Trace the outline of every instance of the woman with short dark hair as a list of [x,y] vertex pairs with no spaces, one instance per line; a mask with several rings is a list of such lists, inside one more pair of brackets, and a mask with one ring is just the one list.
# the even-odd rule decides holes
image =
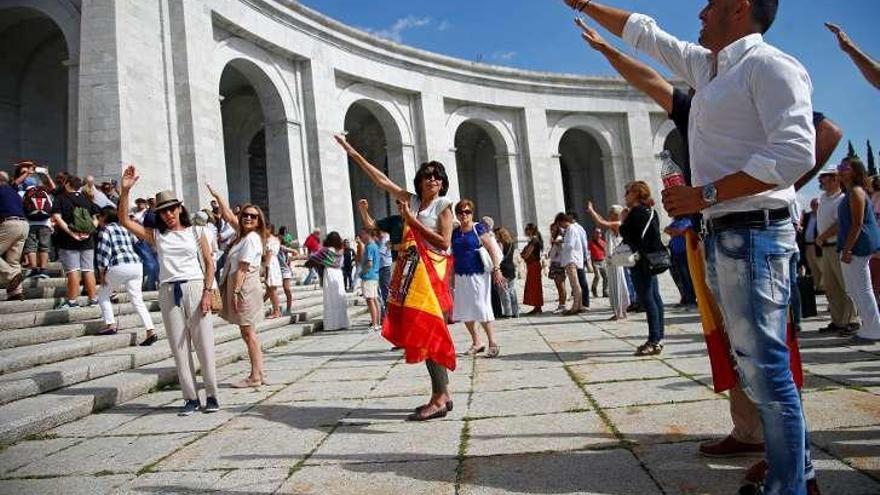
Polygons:
[[542,270],[541,259],[543,248],[543,240],[537,226],[532,223],[528,223],[525,228],[525,233],[529,238],[528,243],[520,253],[521,257],[526,264],[526,279],[525,283],[523,304],[534,307],[527,315],[541,314],[544,301],[542,279],[541,281]]

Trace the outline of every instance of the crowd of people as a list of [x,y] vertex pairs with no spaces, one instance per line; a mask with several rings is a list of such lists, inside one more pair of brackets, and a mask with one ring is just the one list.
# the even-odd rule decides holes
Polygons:
[[[586,42],[605,57],[622,76],[666,110],[688,145],[680,177],[663,184],[662,204],[673,220],[663,228],[649,183],[633,180],[622,191],[624,202],[600,214],[590,201],[582,211],[593,224],[589,229],[579,224],[579,212],[558,212],[549,228],[547,243],[535,223],[524,226],[522,243],[515,228],[494,225],[471,199],[448,200],[449,181],[444,164],[430,160],[419,167],[410,190],[392,181],[340,135],[334,138],[358,169],[395,201],[398,213],[376,219],[366,199],[356,202],[360,229],[352,239],[314,229],[301,245],[282,226],[277,232],[254,203],[233,207],[211,187],[212,205],[191,215],[171,190],[130,202],[138,171],[129,165],[119,180],[99,184],[63,173],[55,175],[30,160],[17,163],[13,177],[0,171],[0,282],[6,283],[7,299],[23,298],[22,279],[46,277],[49,257],[60,260],[68,284],[61,310],[98,303],[107,326],[101,334],[117,333],[111,300],[123,288],[148,333],[141,346],[159,340],[141,291],[157,290],[165,332],[174,357],[185,402],[181,415],[219,410],[211,312],[239,327],[252,366],[248,376],[233,386],[254,387],[268,383],[257,328],[262,319],[281,317],[281,291],[291,312],[294,262],[305,262],[304,284],[320,283],[323,294],[323,328],[330,331],[349,328],[348,293],[359,291],[369,312],[369,329],[382,334],[413,363],[425,361],[433,393],[407,419],[421,421],[444,417],[453,409],[448,373],[456,368],[449,323],[462,322],[472,341],[463,355],[496,358],[502,354],[495,319],[520,317],[517,279],[524,274],[523,304],[531,317],[544,312],[544,276],[556,285],[558,305],[552,313],[570,317],[590,311],[591,299],[608,298],[612,320],[625,320],[632,312],[645,312],[648,334],[634,354],[647,357],[663,352],[666,315],[657,277],[668,270],[681,294],[677,306],[688,309],[711,307],[723,317],[725,357],[736,382],[730,386],[732,434],[700,446],[701,454],[719,456],[765,451],[765,459],[749,468],[742,493],[819,494],[790,347],[817,291],[826,294],[832,322],[821,331],[840,333],[852,346],[880,341],[880,177],[869,177],[865,166],[855,155],[823,170],[841,137],[840,127],[812,109],[810,77],[796,60],[764,42],[762,36],[775,21],[776,0],[711,1],[700,14],[703,28],[699,45],[683,42],[662,31],[653,19],[586,0],[564,1],[636,49],[664,64],[693,89],[688,93],[674,87],[654,70],[612,46],[582,20],[577,21]],[[880,88],[880,68],[835,25],[827,25],[869,81]],[[797,212],[795,191],[818,174],[822,193],[802,216]],[[198,357],[206,394],[204,408],[197,393],[193,349]]]

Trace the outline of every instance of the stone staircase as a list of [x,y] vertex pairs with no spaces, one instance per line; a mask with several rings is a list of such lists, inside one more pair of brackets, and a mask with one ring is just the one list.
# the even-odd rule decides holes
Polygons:
[[[51,264],[49,279],[31,279],[25,280],[25,301],[7,301],[5,291],[0,289],[0,447],[139,396],[159,387],[177,383],[176,369],[164,333],[156,292],[144,292],[144,298],[153,319],[160,341],[149,347],[136,346],[145,336],[146,332],[125,293],[119,294],[114,307],[120,333],[112,336],[95,335],[105,327],[98,306],[85,306],[88,298],[80,297],[79,302],[83,307],[66,310],[52,309],[63,301],[66,283],[58,264]],[[294,286],[294,304],[290,315],[262,322],[257,328],[264,349],[277,346],[320,329],[323,311],[321,290],[315,286]],[[217,367],[248,357],[238,328],[214,316]],[[356,306],[353,295],[349,300],[351,316],[365,312],[365,306]]]

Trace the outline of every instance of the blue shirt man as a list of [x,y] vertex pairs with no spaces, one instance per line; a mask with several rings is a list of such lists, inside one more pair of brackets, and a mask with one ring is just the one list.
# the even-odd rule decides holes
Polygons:
[[365,246],[361,264],[361,271],[360,278],[363,280],[374,280],[378,281],[379,277],[379,271],[381,264],[381,257],[379,249],[377,245],[374,241],[370,240]]

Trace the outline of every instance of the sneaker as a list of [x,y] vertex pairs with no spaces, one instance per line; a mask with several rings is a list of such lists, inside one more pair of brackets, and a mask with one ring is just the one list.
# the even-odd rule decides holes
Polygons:
[[701,455],[709,457],[734,457],[763,454],[764,450],[764,443],[754,444],[742,442],[729,435],[719,441],[710,441],[701,443],[699,447],[699,451]]
[[158,341],[158,338],[156,334],[153,334],[148,336],[138,345],[144,347],[153,345],[154,343]]
[[197,399],[193,400],[185,400],[185,403],[181,410],[178,412],[178,416],[184,417],[185,416],[191,416],[200,409],[201,405],[200,401]]
[[98,299],[97,298],[93,299],[89,298],[86,306],[88,307],[99,304],[98,303]]
[[203,410],[204,413],[213,413],[219,411],[219,404],[216,398],[208,396],[206,400],[205,406]]
[[111,327],[98,332],[97,335],[102,336],[109,336],[116,335],[118,332],[117,328]]
[[38,268],[33,268],[35,269],[30,270],[26,276],[25,278],[41,278],[42,271]]
[[55,309],[60,310],[67,310],[71,309],[78,308],[80,307],[78,303],[75,301],[71,301],[67,300],[69,301],[64,301],[64,302],[55,307]]
[[48,279],[51,277],[50,276],[47,269],[45,268],[41,268],[43,269],[39,269],[39,274],[36,276],[41,279]]
[[819,329],[820,334],[821,333],[825,333],[840,332],[846,330],[846,328],[844,327],[838,326],[833,323],[829,323],[828,325]]
[[636,356],[646,356],[657,355],[661,353],[663,349],[663,345],[659,343],[646,342],[637,348],[634,354]]

